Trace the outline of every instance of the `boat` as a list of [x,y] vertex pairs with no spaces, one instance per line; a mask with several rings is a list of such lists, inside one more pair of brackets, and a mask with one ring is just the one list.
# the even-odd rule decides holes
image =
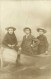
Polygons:
[[[40,67],[41,66],[45,66],[49,64],[50,62],[49,63],[51,56],[49,55],[38,55],[30,56],[23,54],[21,54],[20,57],[20,63],[24,64],[25,65],[31,65],[35,64],[35,65]],[[3,66],[3,62],[8,63],[10,63],[15,64],[16,62],[17,57],[18,53],[18,52],[15,51],[15,50],[7,48],[4,48],[3,53],[2,51],[1,62],[1,68]]]

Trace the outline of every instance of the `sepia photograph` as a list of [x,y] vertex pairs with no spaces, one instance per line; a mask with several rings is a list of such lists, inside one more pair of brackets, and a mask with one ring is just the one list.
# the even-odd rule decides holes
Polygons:
[[0,79],[51,79],[51,0],[0,0]]

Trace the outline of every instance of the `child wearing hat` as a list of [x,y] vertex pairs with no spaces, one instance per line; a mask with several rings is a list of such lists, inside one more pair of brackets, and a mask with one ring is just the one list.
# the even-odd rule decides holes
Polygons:
[[[15,27],[10,27],[6,28],[7,32],[2,42],[3,47],[4,47],[16,50],[17,53],[18,51],[18,42],[16,36],[14,32],[16,29]],[[16,63],[18,63],[19,59],[19,54],[17,57]]]
[[49,44],[48,46],[48,41],[45,35],[44,35],[46,32],[46,30],[41,28],[38,28],[37,31],[39,34],[39,36],[37,38],[40,42],[38,46],[38,54],[43,54],[43,53],[47,54],[48,52],[48,48]]
[[2,43],[3,45],[4,46],[10,48],[15,48],[17,45],[18,44],[16,36],[14,32],[14,31],[17,29],[13,27],[10,27],[6,28],[7,32],[4,38]]
[[31,33],[31,29],[28,27],[24,28],[24,30],[25,36],[24,34],[23,39],[21,46],[21,52],[24,54],[33,56],[34,54],[35,56],[35,51],[36,53],[35,49],[38,45],[39,44],[39,40],[34,37]]

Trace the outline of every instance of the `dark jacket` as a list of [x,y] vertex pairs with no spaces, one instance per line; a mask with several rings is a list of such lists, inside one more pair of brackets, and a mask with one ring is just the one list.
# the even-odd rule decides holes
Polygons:
[[45,35],[41,35],[36,38],[40,41],[40,42],[38,46],[38,54],[45,53],[48,49],[49,44],[48,43],[47,39]]
[[[23,38],[23,40],[21,45],[22,49],[22,53],[28,55],[34,55],[36,50],[37,50],[37,47],[39,43],[39,40],[34,37],[34,36],[30,34],[26,39],[26,34]],[[30,46],[33,45],[33,47]]]
[[18,45],[17,39],[14,33],[12,34],[7,33],[4,38],[2,42],[2,45],[5,47],[11,48],[7,45],[9,44],[12,45],[15,45],[16,48],[17,43]]

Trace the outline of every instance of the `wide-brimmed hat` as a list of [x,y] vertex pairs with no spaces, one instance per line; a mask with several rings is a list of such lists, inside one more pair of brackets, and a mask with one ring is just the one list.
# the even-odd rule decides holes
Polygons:
[[48,32],[44,29],[42,28],[37,28],[37,32],[39,32],[41,29],[44,33]]
[[29,27],[25,27],[24,29],[24,33],[28,28],[31,34],[31,29]]
[[16,29],[15,27],[7,27],[6,30],[13,29],[14,32]]

